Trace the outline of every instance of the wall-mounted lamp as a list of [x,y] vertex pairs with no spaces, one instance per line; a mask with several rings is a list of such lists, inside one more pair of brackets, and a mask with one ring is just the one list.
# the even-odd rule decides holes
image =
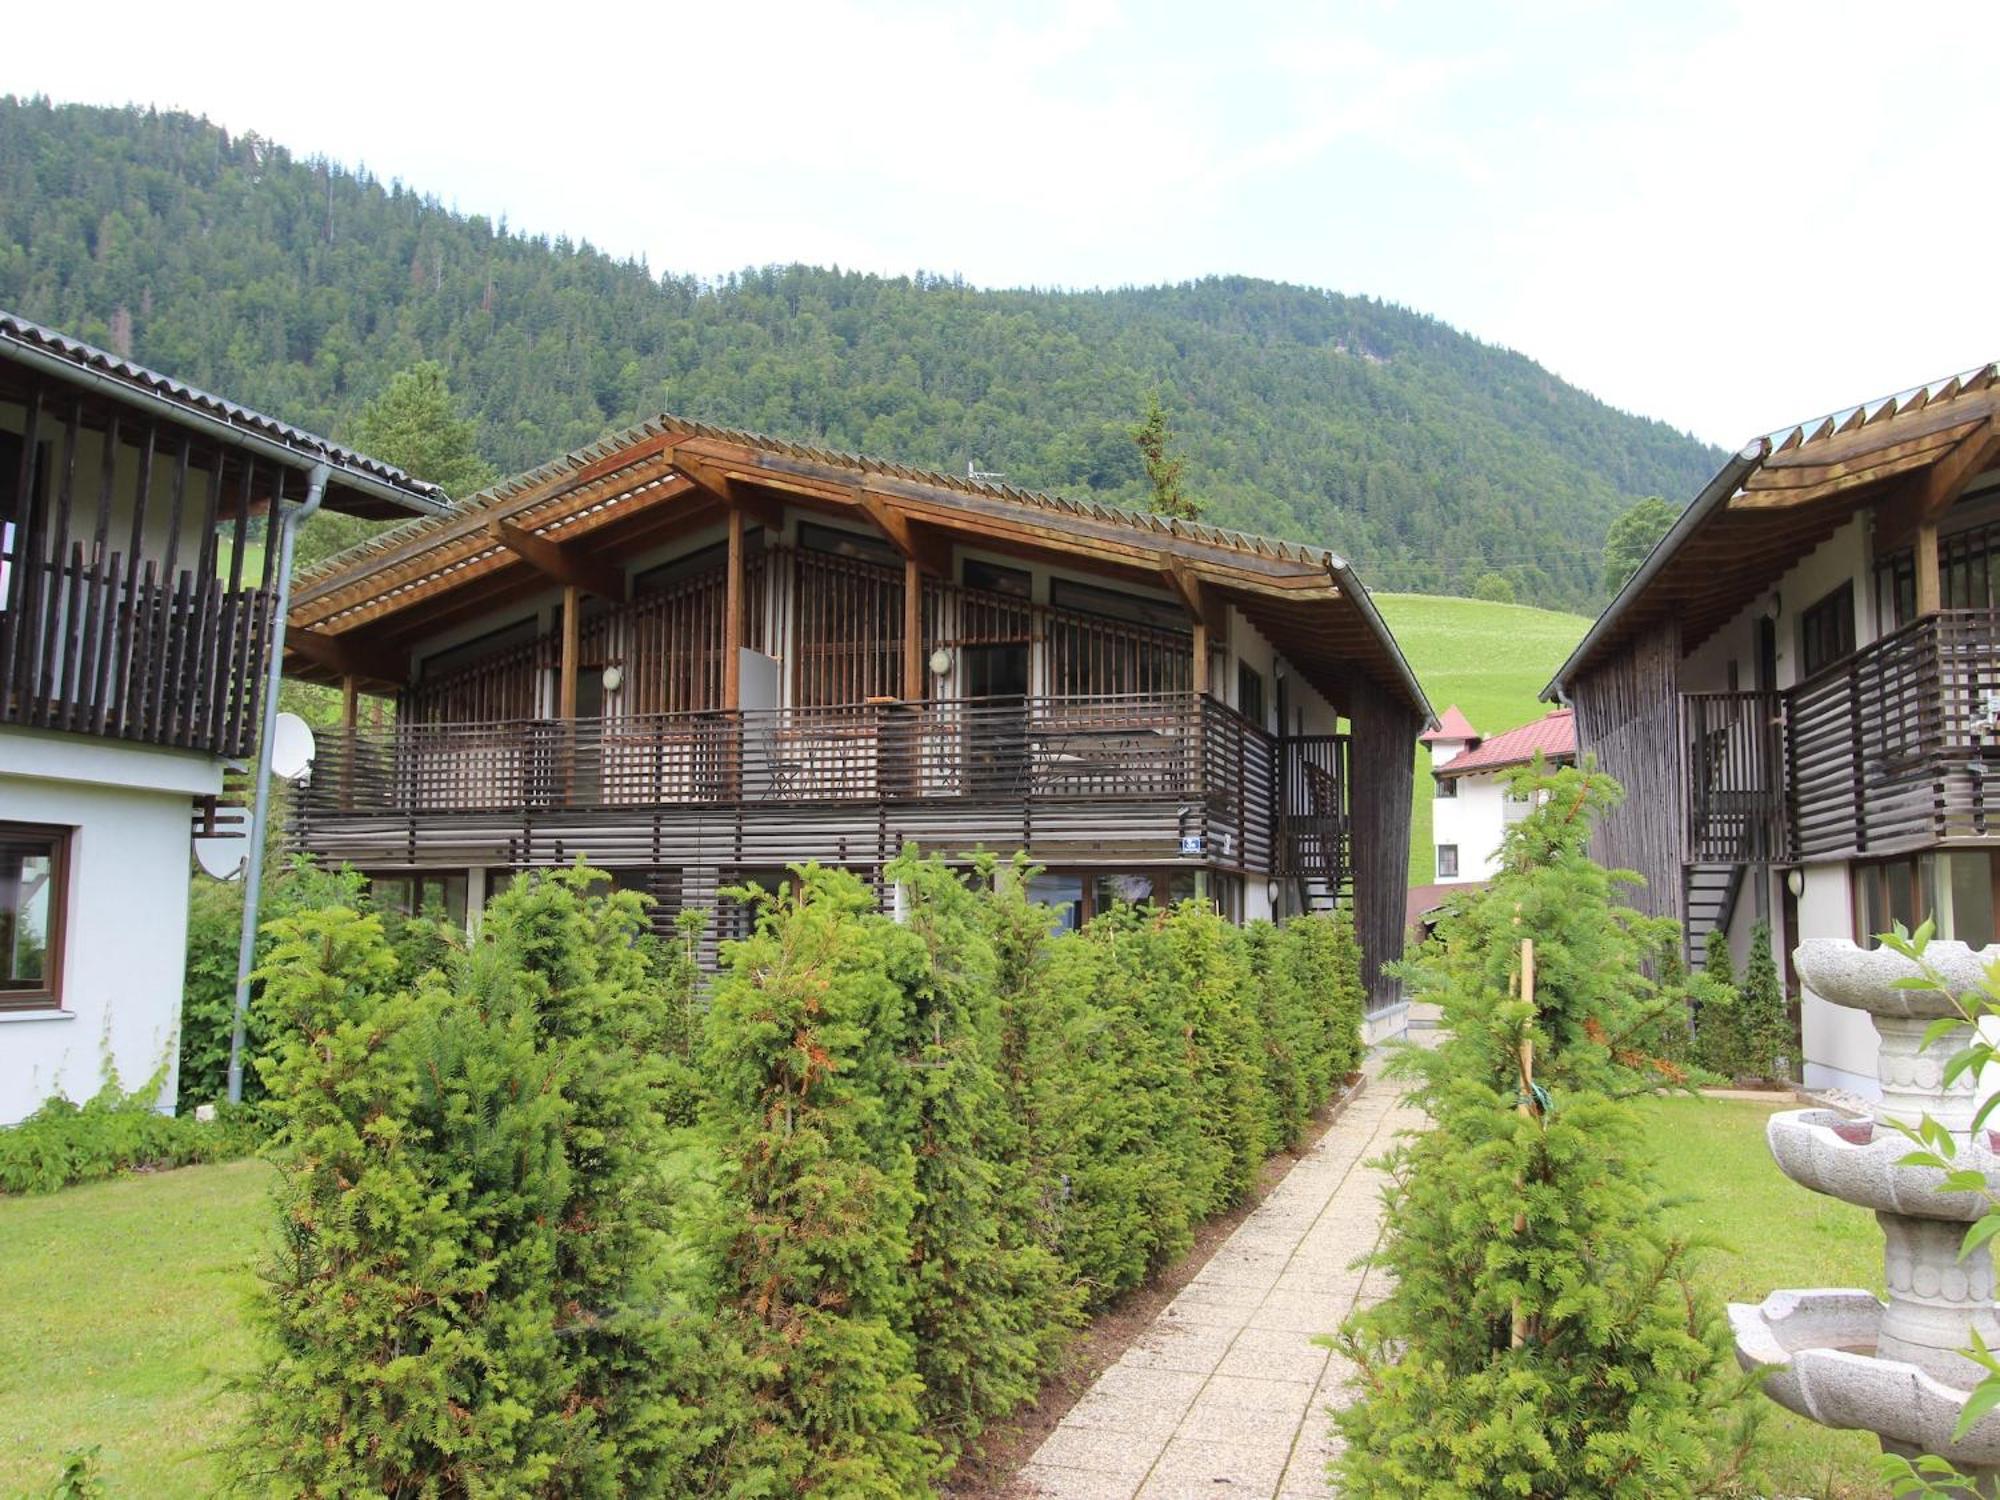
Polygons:
[[1274,908],[1281,896],[1281,883],[1274,879],[1267,882],[1267,895]]
[[1803,875],[1801,870],[1795,868],[1788,871],[1785,877],[1787,889],[1795,899],[1801,897],[1803,893]]
[[1774,590],[1764,612],[1766,618],[1775,621],[1779,618],[1782,612],[1782,596],[1781,592]]
[[928,663],[930,670],[934,675],[942,677],[949,675],[953,664],[953,656],[949,649],[941,647],[934,650],[929,657]]
[[623,679],[622,668],[616,665],[604,667],[602,674],[602,687],[607,692],[617,692],[622,685]]

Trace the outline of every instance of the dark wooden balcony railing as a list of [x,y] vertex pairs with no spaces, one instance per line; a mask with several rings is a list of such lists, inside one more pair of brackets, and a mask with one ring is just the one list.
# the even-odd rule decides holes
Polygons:
[[1346,878],[1346,738],[1331,736],[1279,741],[1223,705],[1187,692],[1094,697],[878,703],[832,707],[468,724],[418,724],[326,731],[296,805],[306,843],[315,825],[377,819],[422,822],[456,815],[582,814],[610,822],[666,809],[808,807],[962,800],[996,803],[1102,805],[1107,837],[1116,837],[1120,806],[1149,800],[1200,809],[1208,843],[1201,853],[1228,866],[1336,880]]
[[1190,694],[1153,697],[864,704],[835,707],[677,713],[587,720],[396,726],[325,734],[302,805],[307,812],[381,814],[539,809],[579,811],[628,807],[982,797],[1015,798],[1198,797],[1203,718]]
[[1774,691],[1682,695],[1681,704],[1681,754],[1686,769],[1683,825],[1687,863],[1743,864],[1776,861],[1786,856],[1784,699]]
[[1953,610],[1923,617],[1782,693],[1684,694],[1681,707],[1685,858],[1692,863],[1746,863],[1898,853],[1953,839],[2000,835],[2000,610]]
[[15,558],[7,564],[5,607],[0,609],[0,722],[34,728],[78,732],[231,756],[247,755],[254,742],[270,624],[271,595],[260,588],[227,589],[218,578],[204,583],[184,569],[170,586],[148,561],[134,578],[118,552],[89,564],[79,544],[64,567]]
[[1986,789],[1988,767],[2000,772],[2000,611],[1954,610],[1924,617],[1794,688],[1789,696],[1788,771],[1796,858],[1896,852],[1947,839],[2000,832],[1989,820],[2000,814],[2000,787]]

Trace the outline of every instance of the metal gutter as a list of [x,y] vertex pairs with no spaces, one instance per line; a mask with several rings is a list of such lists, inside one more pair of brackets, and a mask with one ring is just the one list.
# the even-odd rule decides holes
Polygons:
[[1712,513],[1724,506],[1771,451],[1770,439],[1759,437],[1742,448],[1715,475],[1649,553],[1644,562],[1620,590],[1539,695],[1541,701],[1556,701],[1568,705],[1566,694],[1572,675],[1621,620],[1623,613],[1658,574],[1672,555]]
[[53,351],[0,327],[7,358],[13,358],[60,379],[84,385],[122,403],[145,408],[177,424],[195,427],[222,441],[296,470],[323,466],[346,488],[423,515],[434,516],[448,514],[454,507],[435,486],[412,480],[403,485],[344,461],[333,445],[315,438],[319,451],[247,429],[197,404],[171,397],[133,379],[123,378]]
[[1325,562],[1329,572],[1344,594],[1355,601],[1370,629],[1387,649],[1414,704],[1422,714],[1425,728],[1435,727],[1438,722],[1436,714],[1393,634],[1348,561],[1337,554],[1327,553]]
[[246,1025],[260,909],[275,734],[291,586],[291,568],[297,531],[322,505],[332,466],[322,463],[312,469],[305,501],[298,509],[281,511],[276,599],[268,653],[247,860],[227,1083],[227,1099],[231,1104],[241,1103]]

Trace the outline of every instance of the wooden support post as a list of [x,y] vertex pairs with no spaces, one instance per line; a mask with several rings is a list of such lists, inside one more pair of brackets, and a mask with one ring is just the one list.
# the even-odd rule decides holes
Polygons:
[[[1529,1017],[1521,1036],[1518,1059],[1520,1090],[1517,1108],[1519,1113],[1530,1120],[1538,1119],[1540,1114],[1533,1095],[1533,1056],[1532,1025],[1535,990],[1534,940],[1525,937],[1521,944],[1520,993],[1529,1006]],[[1528,1317],[1517,1300],[1512,1311],[1510,1341],[1511,1347],[1520,1348],[1526,1343],[1528,1335]],[[1517,1212],[1513,1227],[1516,1234],[1525,1234],[1527,1227],[1526,1213],[1524,1208]]]
[[914,704],[926,697],[925,663],[922,623],[923,575],[919,564],[913,556],[904,560],[904,606],[903,697]]
[[1192,673],[1193,691],[1197,697],[1207,695],[1210,690],[1210,641],[1208,624],[1198,617],[1193,624],[1192,648],[1193,652]]
[[723,652],[723,708],[734,712],[741,708],[741,668],[740,655],[744,632],[745,600],[744,567],[744,541],[745,519],[742,506],[731,506],[728,519]]
[[350,810],[353,804],[359,701],[358,678],[351,673],[342,675],[341,683],[343,703],[343,753],[342,804],[343,810]]
[[578,676],[580,649],[581,590],[574,584],[564,586],[558,706],[558,718],[572,721],[576,716],[578,700]]
[[1938,525],[1934,519],[1919,523],[1914,541],[1915,603],[1917,616],[1937,613],[1941,607],[1941,586],[1938,541]]

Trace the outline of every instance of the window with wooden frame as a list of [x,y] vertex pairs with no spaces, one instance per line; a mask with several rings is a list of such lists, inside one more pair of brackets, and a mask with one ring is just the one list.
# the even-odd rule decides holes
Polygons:
[[1459,872],[1459,854],[1458,845],[1440,844],[1436,846],[1436,873],[1439,880],[1456,878]]
[[60,1010],[62,961],[67,912],[69,857],[72,830],[64,827],[0,822],[0,1011]]
[[1239,661],[1237,669],[1237,709],[1242,716],[1261,729],[1265,727],[1265,685],[1263,675],[1245,662]]
[[1864,947],[1877,947],[1879,936],[1899,924],[1910,931],[1926,920],[1935,922],[1938,939],[1964,942],[1977,949],[1993,943],[2000,931],[2000,850],[1952,850],[1855,864],[1851,871],[1855,942]]
[[1434,776],[1436,798],[1446,800],[1458,798],[1458,777]]
[[1853,654],[1855,647],[1854,586],[1851,580],[1843,583],[1806,609],[1799,618],[1800,678],[1808,678]]

